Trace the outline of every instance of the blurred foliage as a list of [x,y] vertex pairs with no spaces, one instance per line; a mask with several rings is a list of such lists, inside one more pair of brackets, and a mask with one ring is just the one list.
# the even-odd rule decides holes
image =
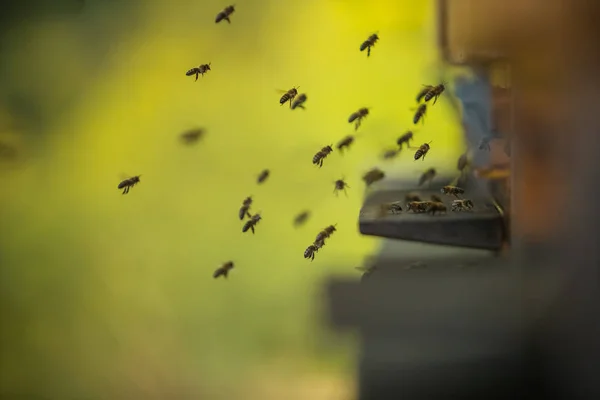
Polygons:
[[[353,267],[374,250],[378,241],[360,236],[355,225],[363,195],[360,177],[366,169],[379,164],[390,176],[415,176],[429,167],[452,168],[461,145],[459,128],[450,103],[440,100],[416,134],[417,142],[433,141],[429,158],[416,166],[410,153],[381,165],[380,152],[411,126],[414,96],[423,83],[437,81],[432,3],[408,1],[366,3],[362,1],[238,2],[230,24],[214,24],[214,17],[226,4],[214,0],[179,2],[147,1],[135,9],[135,22],[125,31],[114,1],[109,9],[89,0],[82,13],[17,25],[3,39],[2,80],[12,84],[4,90],[38,105],[45,140],[19,141],[21,127],[4,101],[0,140],[14,140],[19,156],[13,168],[0,163],[0,281],[1,305],[0,394],[34,393],[49,399],[155,399],[242,398],[346,399],[352,391],[354,338],[339,339],[322,324],[320,289],[324,278],[333,274],[355,274]],[[320,170],[310,163],[315,152],[354,131],[347,115],[363,106],[373,107],[354,146],[347,155],[332,154]],[[254,210],[264,213],[255,235],[242,234],[237,212],[244,197],[254,195]],[[312,264],[300,256],[320,229],[336,222],[338,230]],[[298,85],[308,95],[307,110],[293,110],[278,104],[279,92]],[[198,126],[207,127],[207,136],[194,147],[183,147],[177,137],[182,131]],[[124,174],[142,174],[141,183],[124,196],[115,188]],[[213,270],[229,258],[237,264],[227,281],[214,281]],[[213,69],[197,82],[183,75],[187,69],[210,61]],[[376,30],[381,38],[369,57],[357,50],[361,42]],[[333,195],[333,181],[344,175],[350,186],[348,197]],[[314,212],[305,227],[293,229],[293,217],[305,208]],[[264,186],[256,186],[255,177],[265,167],[273,172]],[[122,35],[105,37],[113,25],[120,25]]]

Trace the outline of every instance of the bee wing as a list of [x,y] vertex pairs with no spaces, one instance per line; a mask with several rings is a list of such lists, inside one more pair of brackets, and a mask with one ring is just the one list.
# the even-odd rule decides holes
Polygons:
[[284,94],[288,92],[288,90],[276,89],[276,92],[282,94]]

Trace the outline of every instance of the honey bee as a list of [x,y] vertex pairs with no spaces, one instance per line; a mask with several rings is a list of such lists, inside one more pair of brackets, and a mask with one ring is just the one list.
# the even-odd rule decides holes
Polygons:
[[225,19],[228,23],[231,23],[229,16],[235,11],[235,5],[230,5],[220,12],[217,15],[215,19],[215,23],[218,23]]
[[414,193],[409,193],[405,196],[405,200],[408,204],[408,202],[420,202],[421,200],[420,196],[418,194]]
[[313,261],[315,257],[315,253],[317,253],[319,249],[323,247],[325,243],[324,240],[320,240],[322,241],[317,241],[309,246],[307,248],[304,253],[304,258],[308,259],[310,258],[312,262]]
[[382,159],[385,160],[390,160],[396,158],[400,152],[400,150],[396,149],[387,149],[389,150],[385,150],[382,154]]
[[458,199],[453,201],[451,206],[451,210],[455,212],[460,211],[467,211],[472,210],[474,206],[471,200],[464,200]]
[[432,202],[428,205],[427,209],[427,213],[434,215],[437,213],[445,213],[447,212],[447,208],[443,203],[439,202]]
[[469,165],[469,161],[467,153],[465,153],[460,156],[457,162],[457,168],[462,174]]
[[363,120],[369,113],[369,109],[365,107],[363,107],[358,110],[350,115],[348,119],[349,124],[350,123],[355,123],[355,129],[356,131],[360,127]]
[[348,135],[337,143],[336,147],[339,151],[343,153],[344,149],[349,149],[350,147],[353,143],[355,139],[356,138],[352,135]]
[[234,268],[234,263],[231,261],[227,261],[229,262],[226,262],[217,269],[215,271],[213,275],[213,278],[218,278],[223,275],[224,279],[228,277],[228,273]]
[[407,204],[407,211],[412,211],[415,213],[422,213],[426,212],[433,202],[429,201],[412,201]]
[[306,210],[298,214],[294,219],[294,226],[297,227],[298,227],[306,223],[306,222],[310,216],[310,212]]
[[324,147],[318,152],[314,155],[312,162],[315,165],[319,165],[319,168],[321,168],[323,164],[324,159],[333,151],[332,146],[333,145],[329,145]]
[[422,123],[424,123],[424,118],[427,111],[427,105],[424,103],[417,108],[415,109],[415,113],[413,118],[413,122],[415,125],[421,120]]
[[303,94],[298,95],[296,99],[292,102],[291,109],[293,110],[297,108],[305,109],[304,103],[307,101],[307,95],[303,93]]
[[402,206],[399,201],[395,201],[397,202],[385,203],[381,204],[380,207],[380,217],[382,217],[388,214],[388,213],[395,214],[393,215],[399,214],[403,211]]
[[288,90],[288,91],[284,93],[282,97],[280,99],[280,105],[282,105],[289,101],[290,107],[291,109],[292,107],[292,102],[298,94],[297,88],[298,90],[299,86]]
[[365,173],[362,178],[366,185],[369,186],[372,184],[385,178],[385,173],[379,169],[378,168],[374,168]]
[[425,102],[429,102],[431,99],[435,99],[434,100],[433,104],[435,104],[440,95],[444,92],[445,88],[445,82],[444,82],[433,87],[425,94],[424,99]]
[[425,183],[428,182],[431,184],[432,181],[435,177],[437,173],[435,168],[430,168],[423,173],[419,179],[418,185],[421,186]]
[[206,73],[211,70],[211,66],[210,68],[211,63],[207,63],[209,64],[203,64],[198,67],[195,67],[190,69],[186,72],[186,76],[191,76],[195,75],[196,79],[194,80],[197,81],[199,76],[201,75],[202,76]]
[[370,266],[358,267],[354,268],[359,271],[363,272],[363,273],[361,277],[361,283],[363,283],[376,271],[377,267],[374,265]]
[[406,133],[400,136],[397,140],[397,144],[401,150],[403,146],[405,143],[409,149],[410,147],[410,142],[413,138],[413,134],[414,135],[412,131],[407,131]]
[[464,194],[465,190],[462,188],[455,186],[448,185],[441,188],[441,193],[447,195],[452,195],[458,198],[460,194]]
[[326,239],[330,237],[336,230],[335,225],[331,225],[325,228],[317,235],[314,243],[322,242]]
[[347,193],[346,188],[350,188],[343,178],[341,179],[339,179],[334,182],[334,193],[337,195],[339,195],[339,191],[342,190],[343,190],[347,197]]
[[437,194],[432,194],[430,197],[431,201],[441,203],[443,203],[443,201],[440,196],[436,195]]
[[479,151],[480,150],[484,150],[491,151],[491,148],[490,143],[491,139],[489,138],[482,138],[478,146]]
[[367,55],[369,58],[371,50],[371,49],[379,39],[378,34],[377,35],[376,33],[371,35],[361,44],[360,49],[361,52],[365,50],[366,48],[367,52]]
[[269,169],[265,169],[258,175],[257,179],[257,183],[260,184],[264,183],[270,175],[270,171]]
[[431,140],[429,143],[426,143],[422,144],[417,150],[415,153],[414,158],[415,161],[421,158],[424,161],[426,155],[430,149],[430,145],[428,144],[432,142]]
[[254,235],[255,231],[255,227],[262,218],[261,215],[257,213],[257,214],[252,215],[249,220],[245,223],[242,229],[242,232],[246,232],[250,229]]
[[244,200],[242,205],[239,211],[239,220],[243,220],[245,216],[251,218],[251,213],[250,215],[249,210],[252,204],[253,200],[251,196],[249,196]]
[[423,87],[421,91],[417,94],[416,98],[416,102],[419,103],[420,103],[423,98],[435,87],[431,85],[423,85]]
[[193,129],[183,132],[180,136],[180,137],[184,144],[192,144],[196,142],[204,136],[205,132],[205,130],[201,128],[195,128],[197,129]]
[[140,182],[140,175],[136,176],[134,176],[126,179],[120,182],[118,186],[118,189],[123,189],[123,190],[122,194],[126,194],[129,193],[130,188],[131,188]]

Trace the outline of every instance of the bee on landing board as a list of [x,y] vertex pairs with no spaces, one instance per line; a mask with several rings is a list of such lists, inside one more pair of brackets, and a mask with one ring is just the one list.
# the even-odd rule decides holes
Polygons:
[[211,66],[210,68],[211,63],[207,63],[209,64],[203,64],[198,67],[195,67],[190,69],[186,72],[186,76],[194,76],[194,74],[196,78],[195,81],[197,81],[200,74],[202,76],[206,73],[211,70]]
[[298,95],[296,99],[292,102],[291,109],[293,110],[297,108],[301,108],[301,109],[305,110],[305,108],[304,104],[307,100],[307,95],[303,93],[303,94]]
[[242,232],[246,232],[250,229],[254,235],[255,231],[255,227],[262,218],[261,215],[257,213],[257,214],[252,215],[249,220],[245,223],[242,229]]
[[229,262],[226,262],[221,266],[217,269],[215,271],[213,274],[213,278],[218,278],[223,275],[224,279],[228,277],[228,273],[234,268],[234,263],[231,261],[227,261]]
[[413,138],[414,133],[411,131],[407,131],[407,132],[400,136],[397,140],[397,144],[401,150],[403,146],[405,143],[407,147],[410,148],[410,142]]
[[118,186],[118,189],[123,189],[123,190],[122,194],[126,194],[129,193],[130,188],[131,188],[140,182],[140,179],[141,175],[137,175],[139,176],[134,176],[126,179],[120,182]]
[[369,113],[369,109],[365,107],[363,107],[358,110],[350,115],[348,119],[348,123],[355,123],[355,129],[356,131],[360,127],[363,120]]
[[374,168],[365,173],[362,178],[366,185],[369,186],[376,182],[381,180],[385,178],[385,173],[379,169],[378,168]]
[[242,220],[247,216],[247,217],[251,218],[251,214],[250,214],[249,210],[252,204],[253,200],[251,196],[249,196],[244,200],[242,205],[239,211],[239,219]]
[[317,241],[309,246],[307,248],[304,253],[304,258],[308,259],[310,258],[312,263],[313,260],[314,262],[315,255],[318,251],[318,250],[324,246],[324,240],[320,240],[322,241]]
[[413,119],[413,123],[416,125],[420,120],[424,125],[424,118],[426,114],[427,110],[427,104],[424,103],[415,109],[411,109],[416,111],[415,112]]
[[270,175],[270,171],[269,169],[265,169],[258,175],[257,179],[257,183],[260,184],[264,183],[268,178]]
[[182,133],[180,136],[180,138],[184,144],[189,145],[196,143],[199,140],[204,136],[205,132],[205,130],[201,128],[197,128],[195,129],[191,129]]
[[437,173],[436,169],[432,168],[430,168],[423,173],[419,179],[418,185],[421,186],[428,181],[429,185],[435,177]]
[[349,149],[355,140],[355,137],[352,135],[348,135],[337,143],[336,147],[342,154],[344,150],[345,149]]
[[431,99],[435,99],[434,100],[433,104],[435,104],[440,95],[445,91],[445,82],[443,82],[438,85],[432,87],[424,96],[424,101],[428,103]]
[[309,218],[310,216],[310,212],[307,210],[305,210],[298,214],[294,219],[294,225],[296,228],[301,226],[305,224]]
[[458,199],[453,201],[451,206],[451,210],[455,212],[466,211],[471,211],[474,206],[471,200],[469,200],[465,199],[465,200]]
[[225,19],[228,23],[231,23],[229,16],[235,11],[235,5],[230,5],[225,8],[225,9],[218,13],[215,19],[215,23],[218,23]]
[[339,191],[343,190],[347,197],[347,193],[346,188],[350,188],[343,178],[341,179],[339,179],[334,182],[334,193],[337,195],[335,196],[339,195]]
[[423,213],[427,212],[428,208],[434,203],[431,201],[412,201],[407,204],[407,211],[413,211],[413,213]]
[[394,215],[399,214],[403,211],[401,203],[398,201],[394,202],[381,204],[379,207],[379,211],[378,215],[379,217],[383,217],[389,214],[390,213]]
[[430,149],[430,144],[428,144],[432,142],[431,140],[429,143],[425,143],[420,146],[415,153],[414,158],[415,161],[419,159],[421,159],[424,161],[426,155]]
[[416,102],[419,103],[420,103],[427,94],[433,89],[434,89],[434,86],[430,85],[423,85],[423,87],[416,97]]
[[427,213],[434,215],[437,213],[445,213],[447,212],[447,208],[443,203],[439,202],[432,202],[428,205],[427,209]]
[[367,50],[367,55],[369,58],[371,50],[371,49],[379,39],[379,37],[377,33],[371,35],[361,44],[360,49],[361,52],[365,50]]
[[320,151],[315,154],[312,160],[312,164],[320,166],[318,167],[321,168],[323,164],[324,159],[333,151],[332,146],[333,145],[330,145],[323,147]]
[[464,194],[465,190],[462,188],[455,186],[448,185],[441,188],[441,193],[447,195],[452,196],[456,196],[454,197],[459,198],[459,195]]
[[280,90],[278,91],[284,93],[282,97],[280,99],[280,105],[282,105],[289,101],[290,107],[291,109],[292,107],[292,102],[298,94],[297,88],[298,89],[299,87],[300,86],[287,90],[289,91],[284,91]]

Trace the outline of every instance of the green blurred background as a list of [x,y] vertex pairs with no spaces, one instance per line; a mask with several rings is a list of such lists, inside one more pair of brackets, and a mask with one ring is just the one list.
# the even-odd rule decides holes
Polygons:
[[[426,167],[452,168],[462,145],[459,127],[448,102],[439,102],[418,132],[415,145],[433,140],[429,159],[415,167],[411,152],[384,164],[379,157],[411,124],[415,95],[423,83],[438,82],[433,1],[237,1],[231,25],[214,23],[215,15],[228,4],[218,0],[189,1],[101,2],[65,2],[67,11],[41,14],[15,22],[2,34],[0,140],[17,148],[17,160],[0,162],[0,262],[1,316],[0,393],[4,398],[85,399],[350,399],[355,391],[356,338],[335,336],[324,323],[321,289],[327,276],[343,274],[359,276],[353,268],[377,250],[378,241],[360,236],[356,221],[365,190],[360,175],[377,165],[393,177],[417,177]],[[342,158],[336,151],[319,170],[310,163],[315,152],[354,131],[346,120],[350,113],[363,106],[372,107],[353,149]],[[242,234],[237,210],[247,195],[254,195],[255,209],[264,215],[255,235]],[[312,264],[301,256],[319,230],[336,222],[338,230]],[[280,106],[278,90],[297,86],[309,96],[305,111]],[[192,147],[182,147],[177,135],[196,126],[207,127],[205,140]],[[125,197],[115,187],[124,175],[142,174],[141,183]],[[237,264],[228,281],[211,279],[219,264],[231,259]],[[210,61],[213,69],[197,82],[183,74],[190,68]],[[357,47],[375,30],[381,36],[369,59]],[[305,208],[313,213],[307,225],[297,230],[291,225],[294,216]],[[333,195],[333,181],[344,176],[350,185],[348,197]],[[255,185],[256,174],[268,167],[273,174],[264,186]]]

